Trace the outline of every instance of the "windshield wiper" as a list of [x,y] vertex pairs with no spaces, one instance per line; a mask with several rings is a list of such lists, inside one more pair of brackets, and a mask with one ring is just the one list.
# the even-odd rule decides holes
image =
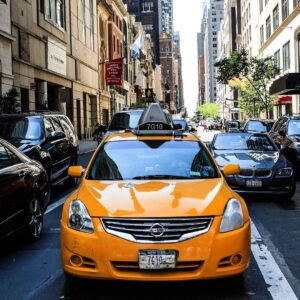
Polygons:
[[132,178],[132,179],[137,180],[141,180],[145,179],[143,180],[160,179],[193,179],[193,178],[185,176],[171,175],[146,175],[144,176],[137,176]]

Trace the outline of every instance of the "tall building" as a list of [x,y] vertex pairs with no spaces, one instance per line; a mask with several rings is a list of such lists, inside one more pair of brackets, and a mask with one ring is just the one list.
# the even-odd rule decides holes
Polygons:
[[177,68],[176,72],[177,77],[177,81],[175,84],[175,89],[176,107],[178,112],[183,111],[185,111],[184,107],[185,105],[184,100],[183,87],[182,66],[182,60],[180,46],[180,32],[174,32],[173,41],[174,39],[174,57],[176,61]]
[[214,64],[217,59],[218,42],[217,37],[218,32],[220,28],[220,24],[223,18],[224,4],[224,0],[207,0],[207,6],[204,10],[203,18],[204,26],[203,30],[204,36],[204,46],[205,68],[205,98],[206,102],[215,102],[217,98],[216,85],[215,73],[215,69]]
[[11,21],[11,11],[10,0],[8,0],[6,4],[4,3],[0,3],[1,8],[0,11],[0,70],[0,96],[4,94],[10,90],[13,86],[12,60],[12,44],[15,40],[12,34]]
[[173,0],[159,0],[159,33],[161,34],[163,33],[173,35]]
[[160,64],[159,41],[159,0],[123,0],[124,3],[127,4],[127,9],[129,13],[136,16],[136,21],[142,23],[143,27],[146,32],[146,34],[150,34],[153,43],[152,48],[153,46],[154,60],[155,64]]
[[285,114],[300,113],[300,96],[299,98],[300,90],[300,12],[300,0],[291,1],[285,0],[270,0],[267,2],[260,0],[256,14],[260,16],[258,26],[259,30],[256,34],[260,37],[260,46],[258,52],[262,57],[273,56],[278,66],[282,70],[279,78],[274,81],[270,87],[270,94],[276,96],[275,102],[274,115],[275,119]]

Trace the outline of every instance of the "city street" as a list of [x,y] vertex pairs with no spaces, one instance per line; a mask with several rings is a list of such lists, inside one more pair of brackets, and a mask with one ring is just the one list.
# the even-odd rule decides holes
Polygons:
[[[252,220],[252,254],[250,266],[244,276],[244,280],[230,279],[174,283],[166,282],[157,283],[129,282],[104,282],[80,280],[73,282],[65,279],[60,262],[60,253],[59,226],[62,204],[71,190],[65,190],[62,186],[58,186],[53,194],[52,202],[47,211],[45,217],[44,231],[40,240],[34,243],[25,243],[20,236],[11,238],[1,246],[0,267],[0,282],[1,300],[48,299],[169,299],[284,299],[296,299],[300,297],[300,258],[297,252],[300,246],[299,233],[300,189],[300,182],[298,181],[296,194],[292,201],[271,197],[252,198],[246,199]],[[85,154],[80,157],[80,164],[86,167],[91,154]],[[212,133],[206,133],[206,139],[212,139]]]

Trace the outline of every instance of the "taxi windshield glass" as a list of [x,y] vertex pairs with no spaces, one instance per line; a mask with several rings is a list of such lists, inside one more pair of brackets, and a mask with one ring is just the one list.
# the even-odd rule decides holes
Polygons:
[[244,150],[267,151],[277,151],[273,145],[267,136],[255,134],[251,135],[252,134],[219,134],[216,138],[213,147],[216,150]]
[[290,120],[288,124],[288,135],[300,135],[300,120]]
[[188,141],[124,141],[120,142],[109,142],[103,145],[98,152],[92,164],[88,175],[88,179],[99,180],[148,180],[171,179],[194,179],[215,178],[219,176],[207,152],[198,142]]

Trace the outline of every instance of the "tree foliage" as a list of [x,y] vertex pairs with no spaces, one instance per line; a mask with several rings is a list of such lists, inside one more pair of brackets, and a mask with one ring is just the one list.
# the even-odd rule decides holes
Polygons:
[[7,93],[1,96],[0,97],[0,113],[14,113],[18,112],[18,108],[20,105],[18,101],[18,98],[19,94],[15,88],[11,88]]
[[255,104],[259,112],[260,106],[265,111],[268,119],[269,111],[273,106],[273,98],[269,93],[269,85],[274,78],[280,73],[280,70],[272,57],[267,57],[263,58],[253,57],[249,58],[248,53],[244,48],[239,51],[234,51],[229,58],[224,58],[216,62],[215,66],[217,69],[217,81],[224,84],[228,84],[230,81],[235,80],[243,82],[243,85],[235,86],[241,90],[241,108],[244,107],[246,114],[248,109],[251,105],[253,106],[254,99],[256,99]]
[[198,107],[198,111],[205,117],[207,117],[215,119],[219,113],[220,107],[218,104],[214,103],[207,103]]

